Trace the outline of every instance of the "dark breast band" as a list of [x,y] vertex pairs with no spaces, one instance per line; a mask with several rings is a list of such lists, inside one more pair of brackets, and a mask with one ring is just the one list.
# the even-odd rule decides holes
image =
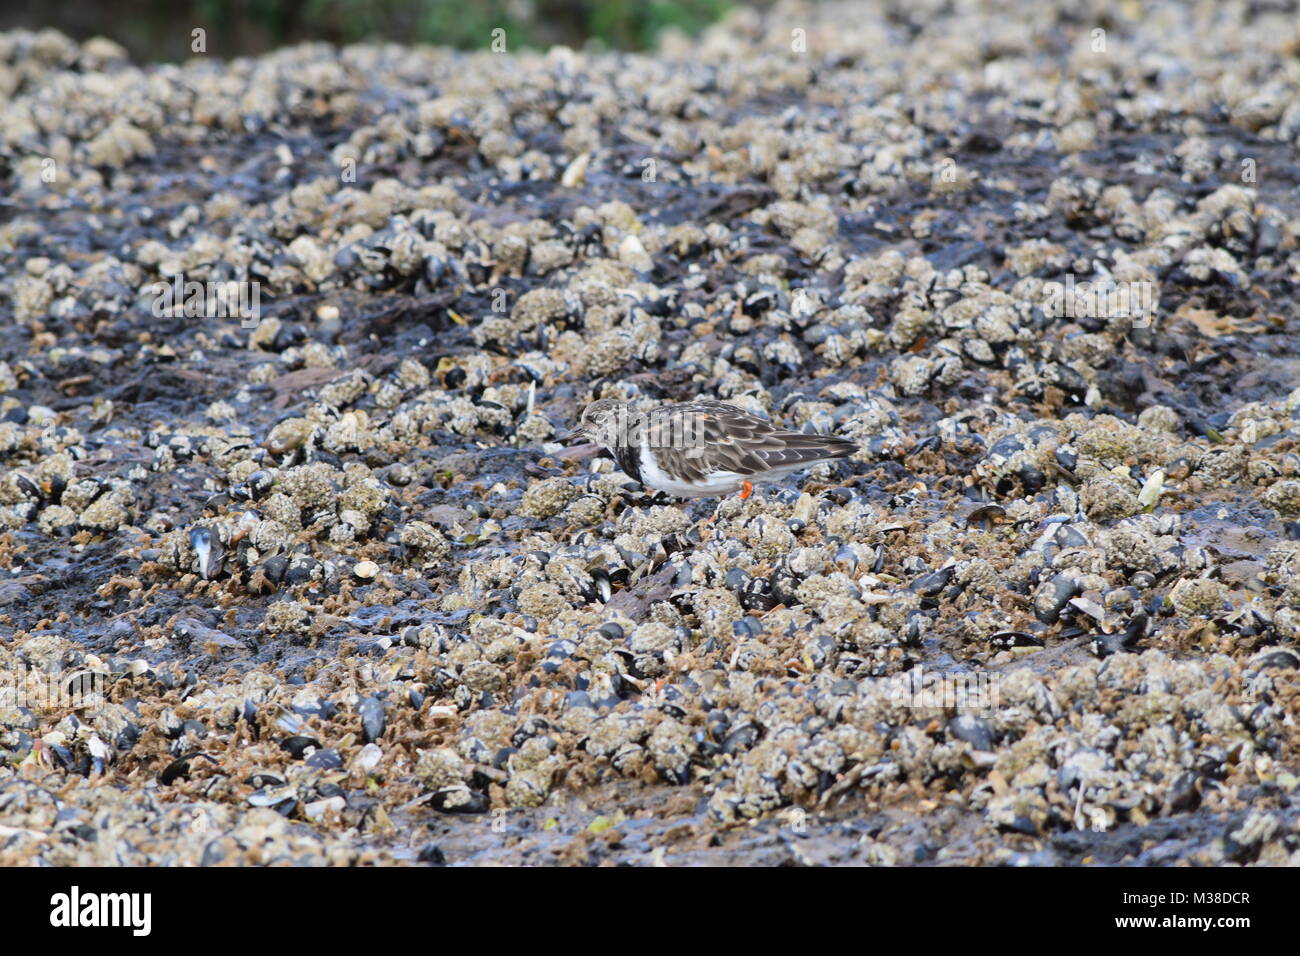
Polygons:
[[634,446],[620,445],[611,450],[621,470],[640,483],[644,483],[642,478],[640,464],[640,449]]

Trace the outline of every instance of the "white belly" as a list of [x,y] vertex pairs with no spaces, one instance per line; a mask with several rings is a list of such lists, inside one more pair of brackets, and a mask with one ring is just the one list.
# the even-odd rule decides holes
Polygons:
[[664,473],[653,459],[647,443],[643,440],[640,450],[640,467],[643,483],[647,486],[674,496],[688,498],[718,496],[730,494],[740,490],[745,479],[742,475],[731,471],[713,473],[700,483],[690,483],[677,480]]

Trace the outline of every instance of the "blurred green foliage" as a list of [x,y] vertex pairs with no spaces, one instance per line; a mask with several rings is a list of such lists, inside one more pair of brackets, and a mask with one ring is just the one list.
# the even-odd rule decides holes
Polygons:
[[252,54],[295,42],[320,41],[341,44],[372,40],[438,44],[467,49],[490,47],[495,29],[504,29],[509,50],[563,44],[578,47],[588,43],[629,50],[653,48],[661,30],[671,27],[693,34],[719,19],[732,4],[732,0],[64,0],[54,5],[45,0],[7,0],[0,4],[0,29],[54,27],[80,40],[99,33],[122,42],[138,60],[179,60],[189,56],[189,30],[200,26],[208,29],[208,54],[223,56]]

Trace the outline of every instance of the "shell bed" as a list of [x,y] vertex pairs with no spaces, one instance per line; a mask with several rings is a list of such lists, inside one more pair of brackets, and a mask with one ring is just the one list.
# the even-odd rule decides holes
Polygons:
[[[737,10],[693,40],[668,35],[654,54],[307,45],[227,62],[215,51],[177,65],[136,65],[113,43],[38,32],[0,36],[0,864],[733,863],[1300,863],[1300,656],[1300,166],[1300,33],[1282,4],[887,2]],[[720,399],[786,425],[855,440],[858,452],[722,505],[652,498],[606,457],[576,455],[554,440],[593,398],[639,403]],[[156,285],[256,282],[259,320],[159,313]],[[78,709],[32,703],[36,685],[74,674],[106,699]]]

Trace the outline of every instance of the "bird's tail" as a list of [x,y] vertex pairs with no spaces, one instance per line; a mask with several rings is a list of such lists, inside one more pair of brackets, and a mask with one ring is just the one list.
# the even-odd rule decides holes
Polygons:
[[790,432],[782,435],[782,445],[781,449],[765,450],[760,454],[770,467],[777,468],[802,463],[811,463],[827,459],[847,457],[856,452],[859,446],[856,442],[837,436],[833,436]]

